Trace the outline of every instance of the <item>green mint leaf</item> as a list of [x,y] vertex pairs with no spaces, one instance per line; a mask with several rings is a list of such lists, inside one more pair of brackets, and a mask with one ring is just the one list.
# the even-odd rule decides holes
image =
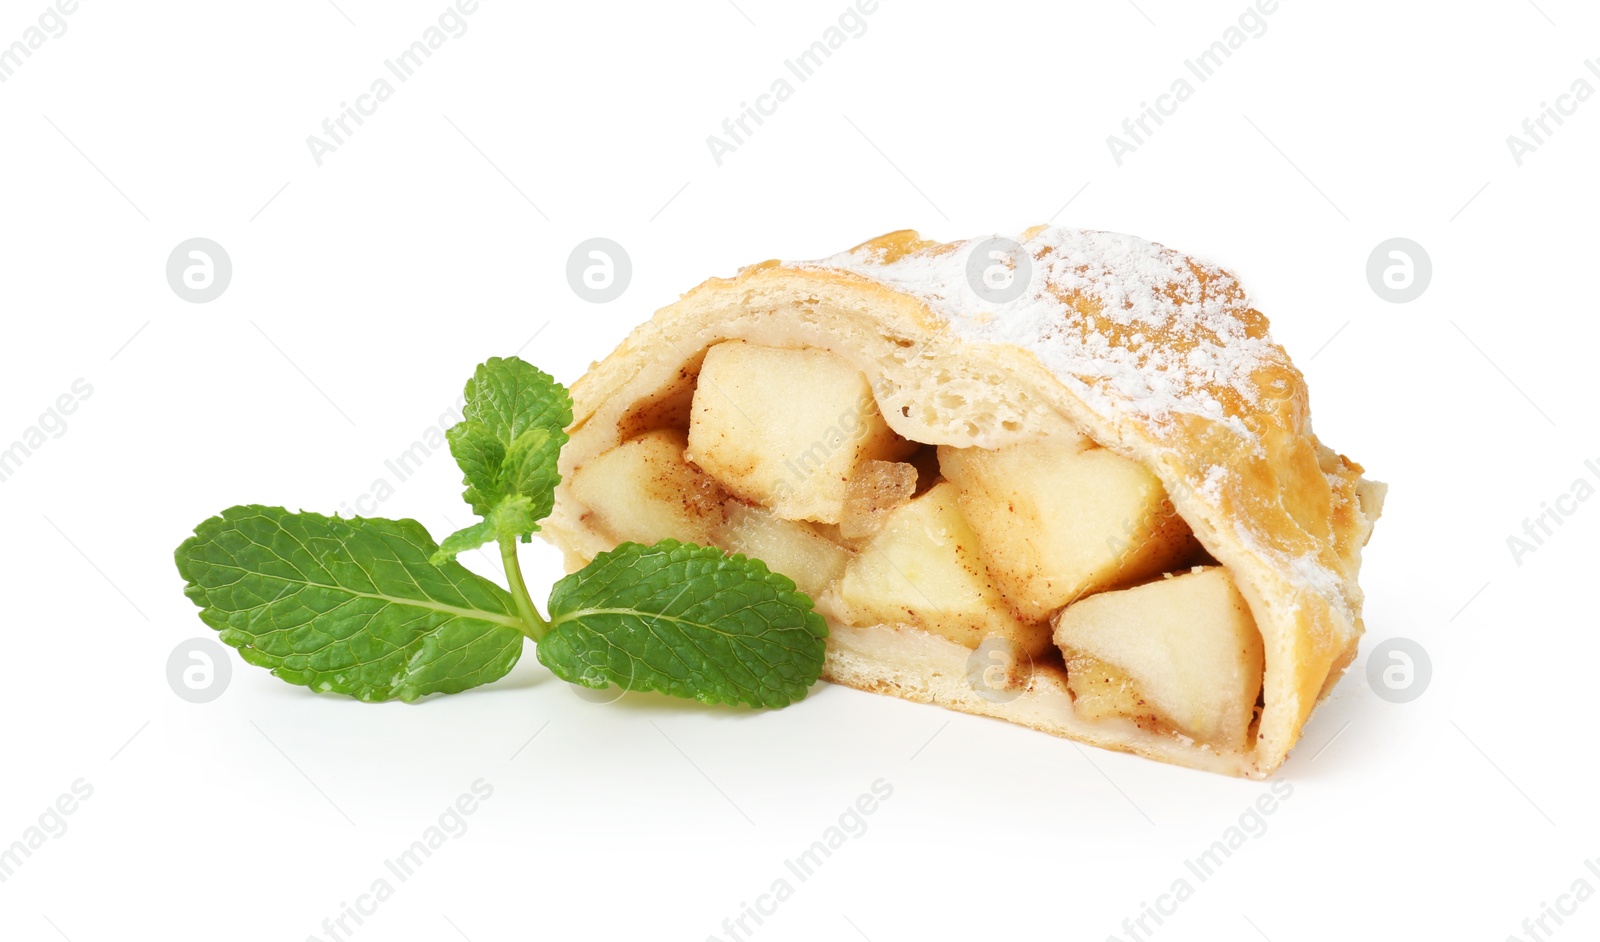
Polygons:
[[761,561],[666,539],[650,547],[628,542],[597,556],[591,564],[557,582],[549,599],[550,632],[537,646],[537,658],[565,681],[597,688],[613,683],[626,689],[653,690],[706,702],[779,707],[801,698],[821,674],[827,626],[790,579],[769,571]]
[[462,497],[489,526],[473,525],[446,539],[440,555],[448,560],[456,553],[498,538],[520,538],[526,541],[553,508],[553,492],[560,479],[557,464],[560,450],[567,440],[565,429],[572,419],[570,395],[553,378],[517,357],[492,358],[479,366],[465,388],[467,403],[462,422],[448,430],[447,438],[467,485]]
[[486,544],[497,541],[498,537],[498,529],[496,521],[486,517],[477,523],[449,534],[430,556],[430,562],[438,566],[453,560],[461,553],[476,549]]
[[267,668],[287,682],[370,701],[413,700],[434,692],[453,693],[504,677],[521,655],[523,627],[508,592],[453,562],[434,564],[428,559],[438,548],[417,521],[330,517],[263,506],[235,506],[201,524],[174,554],[188,597],[203,609],[199,616],[250,664]]
[[539,509],[531,498],[523,496],[510,496],[495,505],[484,519],[447,536],[430,558],[431,563],[439,565],[453,559],[459,554],[499,540],[503,536],[516,537],[538,529],[536,521],[549,512],[549,507]]
[[509,445],[529,429],[543,428],[565,440],[565,428],[572,423],[571,399],[566,390],[550,376],[517,357],[501,358],[495,357],[480,364],[465,390],[467,402],[463,419],[482,423],[503,443]]
[[487,516],[500,495],[499,475],[505,460],[506,448],[485,425],[473,421],[463,421],[447,430],[446,435],[450,450],[462,471],[467,488],[462,496],[479,516]]
[[506,494],[523,495],[533,499],[537,511],[536,520],[547,516],[553,508],[553,490],[561,482],[557,466],[560,449],[568,441],[564,431],[551,432],[545,429],[531,429],[519,435],[508,447],[502,467],[501,482]]

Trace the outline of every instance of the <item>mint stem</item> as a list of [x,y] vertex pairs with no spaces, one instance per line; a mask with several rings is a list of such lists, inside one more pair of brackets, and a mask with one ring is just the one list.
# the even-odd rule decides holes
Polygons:
[[536,642],[543,640],[550,630],[550,625],[539,613],[533,603],[522,574],[517,551],[517,536],[501,536],[498,541],[501,549],[501,556],[513,599],[523,622],[522,632]]

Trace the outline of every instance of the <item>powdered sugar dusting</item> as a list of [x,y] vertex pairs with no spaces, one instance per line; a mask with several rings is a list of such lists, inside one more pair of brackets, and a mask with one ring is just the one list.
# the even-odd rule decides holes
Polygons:
[[849,270],[920,298],[966,340],[1012,344],[1031,351],[1065,384],[1108,420],[1126,411],[1157,421],[1182,412],[1222,421],[1243,436],[1250,436],[1239,412],[1259,403],[1261,395],[1253,375],[1259,368],[1284,361],[1234,278],[1220,269],[1191,261],[1183,254],[1130,235],[1048,227],[1018,242],[1033,261],[1029,286],[1014,300],[996,304],[981,297],[968,282],[968,259],[978,239],[942,249],[924,249],[895,257],[874,243],[805,265]]
[[1220,504],[1222,497],[1223,483],[1228,475],[1228,470],[1224,464],[1214,464],[1209,467],[1201,484],[1196,490],[1199,496],[1204,500],[1213,505]]
[[[1143,239],[1123,234],[1045,227],[1015,241],[1032,261],[1028,286],[1013,300],[997,303],[982,296],[968,280],[969,258],[983,238],[950,245],[910,242],[908,233],[898,233],[821,260],[792,265],[850,271],[920,299],[965,341],[1011,344],[1030,351],[1070,390],[1109,423],[1135,418],[1143,431],[1159,438],[1177,415],[1206,418],[1236,433],[1238,440],[1198,462],[1192,493],[1202,502],[1219,507],[1240,478],[1228,465],[1241,456],[1233,448],[1265,458],[1251,413],[1273,408],[1267,400],[1284,393],[1262,386],[1283,384],[1285,371],[1293,371],[1285,354],[1270,338],[1263,316],[1251,309],[1243,289],[1229,273]],[[1325,598],[1349,621],[1354,613],[1340,577],[1318,559],[1318,552],[1300,553],[1277,547],[1242,519],[1236,522],[1237,538],[1259,557],[1274,559],[1278,572]],[[1002,257],[977,266],[1010,263]]]

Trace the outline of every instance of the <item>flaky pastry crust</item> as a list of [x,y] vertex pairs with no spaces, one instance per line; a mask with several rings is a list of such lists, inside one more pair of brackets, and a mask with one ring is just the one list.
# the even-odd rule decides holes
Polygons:
[[1265,777],[1283,763],[1311,712],[1354,658],[1361,630],[1360,554],[1381,508],[1385,486],[1362,478],[1362,467],[1323,445],[1312,432],[1305,381],[1230,273],[1144,240],[1107,233],[1037,227],[1016,237],[1028,261],[1010,264],[1028,285],[1019,297],[998,303],[983,300],[968,285],[973,242],[936,243],[908,231],[893,232],[828,259],[801,263],[765,262],[705,282],[658,312],[572,386],[575,420],[560,462],[564,481],[543,532],[575,570],[611,545],[566,485],[574,469],[651,425],[686,420],[696,374],[708,347],[725,340],[832,351],[866,374],[885,419],[898,434],[920,443],[994,448],[1072,427],[1154,472],[1206,551],[1231,572],[1264,638],[1265,672],[1260,718],[1247,749],[1230,751],[1118,721],[1076,719],[1062,670],[1044,664],[1024,674],[1025,692],[1003,702],[974,690],[966,679],[968,649],[906,625],[849,626],[819,601],[831,630],[824,676],[832,682],[1008,720],[1091,744],[1233,775]]

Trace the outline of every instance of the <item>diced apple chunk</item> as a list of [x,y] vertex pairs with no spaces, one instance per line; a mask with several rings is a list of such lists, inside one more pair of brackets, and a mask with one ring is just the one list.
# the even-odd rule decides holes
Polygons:
[[618,540],[651,544],[667,537],[707,545],[723,522],[725,494],[716,482],[684,459],[685,437],[680,430],[662,429],[640,435],[583,464],[572,473],[571,486],[574,496],[596,516],[602,529]]
[[962,509],[978,537],[996,584],[1026,617],[1043,617],[1084,595],[1158,574],[1182,563],[1196,547],[1188,527],[1173,509],[1159,480],[1140,464],[1101,447],[1082,435],[1060,434],[996,449],[939,447],[939,462],[944,475],[960,489]]
[[730,493],[772,509],[782,518],[839,523],[849,478],[863,460],[901,458],[915,447],[891,431],[880,414],[865,375],[838,356],[822,350],[767,347],[731,340],[708,349],[692,403],[688,442],[689,459],[717,479]]
[[974,649],[984,638],[995,637],[1008,640],[1031,655],[1047,649],[1051,641],[1048,623],[1028,623],[1019,619],[991,585],[978,551],[976,537],[961,515],[954,486],[944,482],[893,510],[880,530],[864,544],[847,566],[839,594],[855,624],[910,624]]
[[1214,565],[1127,589],[1098,594],[1067,607],[1056,619],[1054,638],[1065,654],[1080,652],[1124,670],[1148,705],[1182,731],[1200,741],[1226,748],[1243,748],[1263,680],[1264,660],[1262,639],[1246,603],[1225,569]]
[[848,481],[839,524],[840,535],[846,539],[856,539],[876,533],[893,510],[910,499],[915,492],[918,480],[918,471],[913,465],[906,463],[869,460],[861,463]]
[[794,581],[799,589],[815,599],[843,575],[850,552],[819,534],[808,524],[783,519],[759,507],[749,507],[735,500],[728,502],[726,523],[717,534],[716,546],[762,560],[770,570],[787,576]]
[[1163,721],[1146,699],[1131,676],[1125,671],[1111,663],[1067,648],[1063,652],[1068,675],[1067,684],[1073,698],[1073,712],[1084,720],[1098,720],[1114,717],[1126,718],[1147,726],[1160,725]]

